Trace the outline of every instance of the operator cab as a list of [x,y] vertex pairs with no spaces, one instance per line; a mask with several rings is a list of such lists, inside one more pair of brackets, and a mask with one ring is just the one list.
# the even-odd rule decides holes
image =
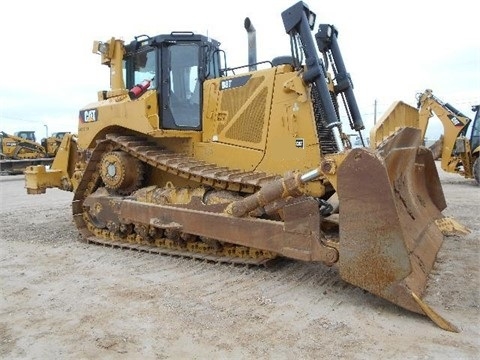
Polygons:
[[201,35],[197,35],[191,32],[173,32],[168,35],[161,35],[150,37],[143,35],[138,37],[126,47],[126,53],[124,57],[124,63],[126,87],[130,89],[146,80],[151,81],[149,89],[157,89],[158,96],[160,127],[166,129],[201,130],[202,100],[202,87],[204,80],[219,77],[221,73],[220,66],[219,47],[220,43],[214,40]]
[[20,132],[15,132],[14,135],[21,138],[35,142],[36,142],[35,132],[33,131],[18,131]]

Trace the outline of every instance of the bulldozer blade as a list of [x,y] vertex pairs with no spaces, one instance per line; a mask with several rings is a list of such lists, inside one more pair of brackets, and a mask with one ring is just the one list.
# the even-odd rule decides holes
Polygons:
[[443,235],[436,222],[444,217],[441,212],[447,206],[431,152],[420,145],[420,130],[412,128],[402,128],[380,148],[375,151],[362,148],[353,149],[338,169],[338,193],[340,205],[340,220],[339,272],[344,280],[392,302],[408,310],[427,315],[439,326],[454,331],[455,327],[451,326],[421,300],[430,272],[434,265],[437,253],[443,242]]

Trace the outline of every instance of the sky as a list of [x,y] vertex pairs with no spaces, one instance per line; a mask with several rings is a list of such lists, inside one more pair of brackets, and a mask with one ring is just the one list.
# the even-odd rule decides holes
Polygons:
[[[0,130],[10,133],[21,130],[36,130],[37,140],[53,132],[77,130],[78,110],[97,99],[97,92],[109,88],[109,72],[107,67],[100,64],[100,57],[92,53],[93,40],[105,41],[113,37],[123,39],[127,44],[137,35],[146,34],[151,36],[178,31],[192,31],[210,36],[220,42],[227,55],[227,65],[231,67],[245,65],[248,61],[247,35],[243,25],[245,17],[249,17],[256,29],[257,61],[270,60],[278,55],[290,55],[290,44],[280,14],[297,1],[277,0],[244,0],[237,2],[223,0],[185,1],[152,1],[86,0],[73,2],[53,0],[17,0],[3,4],[0,16]],[[472,105],[480,104],[480,39],[478,27],[478,14],[472,7],[471,0],[441,1],[423,0],[384,1],[378,0],[345,0],[327,1],[304,1],[317,16],[316,32],[319,23],[333,24],[337,29],[339,46],[347,69],[353,81],[354,91],[366,129],[363,133],[368,136],[368,131],[394,101],[401,100],[416,107],[416,94],[430,88],[436,96],[473,118]],[[429,139],[439,137],[442,130],[439,120],[433,119],[426,134]],[[344,132],[350,132],[349,125],[344,125]]]

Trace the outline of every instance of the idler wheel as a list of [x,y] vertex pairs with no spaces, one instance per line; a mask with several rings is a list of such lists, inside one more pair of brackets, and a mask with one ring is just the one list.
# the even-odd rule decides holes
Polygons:
[[140,187],[144,174],[144,170],[142,162],[126,153],[121,151],[112,151],[103,155],[101,162],[101,177],[107,189],[113,190],[123,195],[129,194]]

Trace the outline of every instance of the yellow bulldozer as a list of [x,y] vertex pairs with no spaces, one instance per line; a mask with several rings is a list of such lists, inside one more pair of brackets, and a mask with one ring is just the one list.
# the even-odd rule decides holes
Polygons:
[[0,131],[0,147],[1,151],[0,158],[0,174],[18,174],[23,172],[27,166],[36,165],[51,165],[53,159],[49,157],[45,148],[36,142],[35,131],[19,131],[14,133],[14,135],[8,134],[6,132]]
[[408,126],[421,130],[421,139],[424,139],[431,118],[435,115],[441,122],[443,129],[442,136],[429,148],[433,153],[434,159],[441,158],[441,167],[445,172],[457,173],[468,179],[475,179],[477,185],[480,185],[480,105],[471,106],[475,116],[473,120],[450,104],[443,101],[434,95],[431,89],[426,89],[425,91],[417,95],[417,109],[402,102],[397,102],[393,104],[391,109],[376,124],[371,130],[369,139],[373,139],[371,145],[374,149],[399,128]]
[[446,204],[431,152],[423,147],[420,129],[400,128],[378,149],[348,148],[340,117],[341,112],[347,113],[351,129],[358,132],[364,128],[353,90],[338,44],[338,30],[331,24],[320,24],[314,36],[316,15],[304,2],[298,2],[281,13],[293,53],[257,63],[251,23],[247,17],[245,24],[249,41],[249,63],[242,67],[228,67],[219,43],[210,37],[185,31],[153,36],[139,36],[129,43],[113,38],[105,42],[94,41],[93,51],[110,70],[110,89],[99,91],[96,100],[79,110],[78,135],[65,134],[51,168],[32,166],[26,170],[26,189],[29,194],[43,194],[47,188],[58,188],[73,192],[73,219],[83,239],[90,243],[205,259],[211,261],[259,265],[283,258],[312,262],[337,267],[342,279],[414,312],[425,314],[442,328],[455,331],[455,326],[445,320],[422,300],[427,280],[443,241],[443,231],[453,223],[441,213]]

